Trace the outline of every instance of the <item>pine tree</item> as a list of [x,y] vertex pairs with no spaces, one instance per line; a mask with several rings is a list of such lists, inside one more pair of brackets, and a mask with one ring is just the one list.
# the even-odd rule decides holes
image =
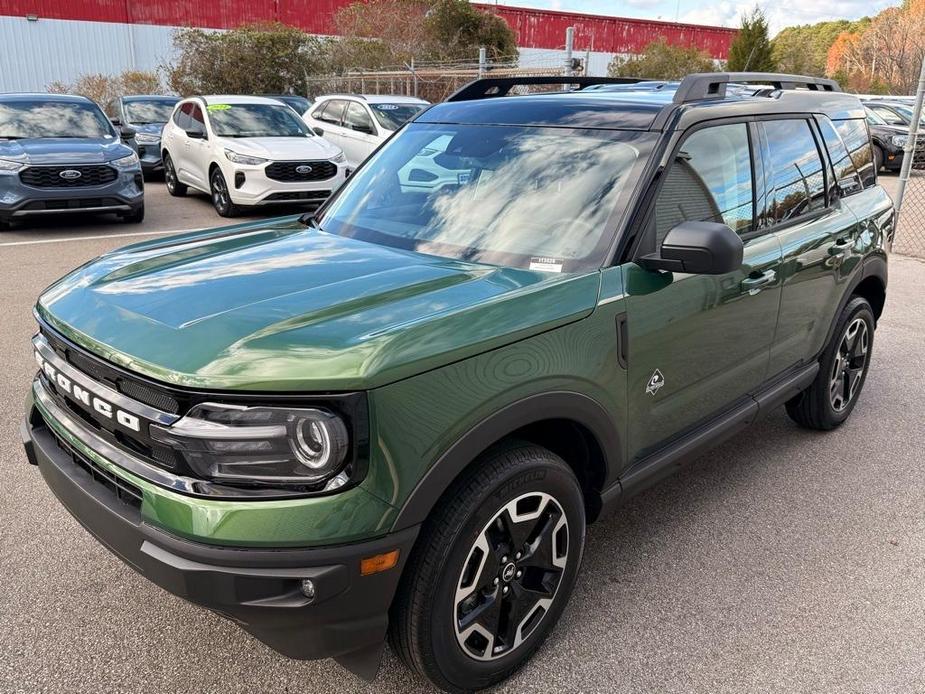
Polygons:
[[731,45],[728,62],[728,70],[733,71],[764,72],[772,72],[777,69],[776,62],[773,56],[766,17],[760,8],[756,6],[750,14],[743,14],[739,33]]

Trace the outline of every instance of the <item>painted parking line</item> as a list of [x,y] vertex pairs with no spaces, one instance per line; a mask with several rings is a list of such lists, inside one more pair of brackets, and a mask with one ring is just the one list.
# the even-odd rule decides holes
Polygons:
[[23,241],[0,242],[0,247],[22,246],[94,240],[125,238],[145,236],[177,234],[182,233],[201,231],[208,229],[209,227],[204,228],[182,229],[163,231],[136,232],[116,234],[105,234],[81,236],[72,236],[53,239],[43,239]]

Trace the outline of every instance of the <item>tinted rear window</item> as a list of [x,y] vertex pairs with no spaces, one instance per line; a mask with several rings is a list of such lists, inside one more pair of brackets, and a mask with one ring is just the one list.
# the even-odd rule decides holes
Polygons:
[[869,132],[866,121],[862,119],[833,121],[835,126],[850,154],[864,187],[870,187],[876,184],[876,173],[874,165]]
[[787,222],[807,213],[824,208],[826,204],[825,178],[821,156],[808,121],[801,118],[763,122],[769,148],[771,169],[770,173],[773,189],[769,212],[772,220],[777,223]]

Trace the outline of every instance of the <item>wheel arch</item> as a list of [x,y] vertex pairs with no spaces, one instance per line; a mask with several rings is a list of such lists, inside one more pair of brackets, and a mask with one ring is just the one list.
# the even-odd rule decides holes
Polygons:
[[[867,257],[860,268],[854,274],[842,296],[834,315],[823,345],[823,350],[833,337],[839,318],[848,302],[855,296],[860,296],[868,300],[874,310],[875,322],[879,319],[885,304],[887,281],[887,263],[885,254],[880,253]],[[819,357],[818,353],[815,358]]]
[[508,439],[521,439],[544,447],[563,458],[576,474],[585,496],[586,517],[592,522],[601,510],[601,493],[615,484],[622,457],[620,438],[610,416],[604,407],[594,399],[579,393],[558,391],[531,396],[506,406],[480,422],[449,447],[426,472],[403,505],[393,526],[394,531],[424,522],[432,510],[455,481],[471,467],[487,450]]

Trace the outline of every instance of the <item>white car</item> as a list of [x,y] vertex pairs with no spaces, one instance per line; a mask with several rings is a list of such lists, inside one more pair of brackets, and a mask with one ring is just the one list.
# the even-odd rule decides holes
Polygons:
[[190,187],[210,194],[215,210],[223,217],[236,216],[242,207],[285,203],[317,207],[345,181],[347,174],[346,160],[340,148],[313,133],[290,107],[270,98],[242,96],[197,96],[180,101],[163,131],[162,144],[165,178],[168,191],[172,196],[184,196]]
[[347,159],[349,168],[354,169],[403,124],[429,105],[427,101],[411,97],[383,95],[330,95],[318,97],[303,119],[316,133],[342,149]]

